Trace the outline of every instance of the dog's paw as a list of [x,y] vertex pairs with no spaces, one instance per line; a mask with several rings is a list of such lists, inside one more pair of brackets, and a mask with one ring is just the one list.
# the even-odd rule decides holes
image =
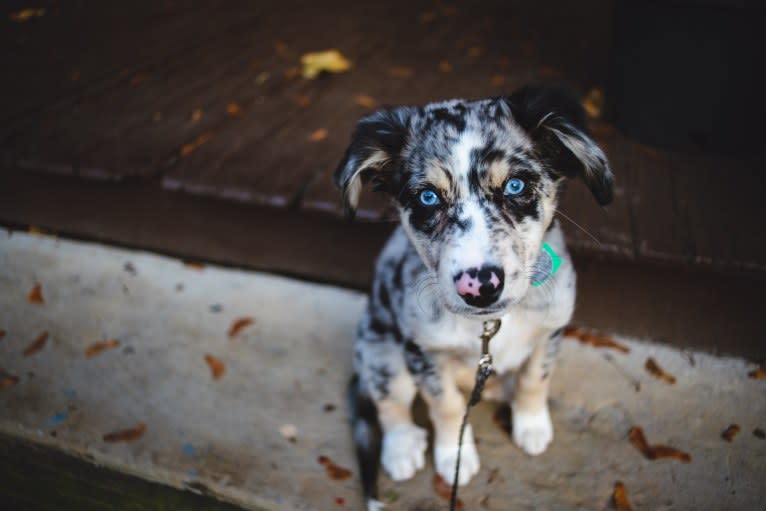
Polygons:
[[[458,484],[462,486],[469,482],[472,477],[477,474],[480,468],[479,456],[474,441],[471,426],[468,425],[465,431],[461,454],[461,463]],[[437,444],[434,448],[434,462],[436,470],[443,480],[451,485],[454,479],[458,450],[457,444]]]
[[543,411],[536,413],[513,412],[512,421],[512,432],[514,442],[528,454],[534,456],[542,453],[553,439],[553,425],[547,407]]
[[383,438],[381,462],[385,470],[394,481],[401,481],[411,478],[417,470],[423,468],[425,461],[425,452],[427,448],[427,434],[425,430],[412,424],[401,424],[385,434]]

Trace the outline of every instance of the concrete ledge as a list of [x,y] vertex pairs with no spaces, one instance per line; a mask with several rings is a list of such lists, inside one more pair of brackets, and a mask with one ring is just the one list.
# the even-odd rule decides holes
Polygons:
[[[0,367],[19,381],[0,390],[0,432],[60,447],[71,453],[117,469],[177,487],[203,487],[219,497],[248,507],[272,510],[362,509],[357,475],[342,481],[330,480],[316,458],[324,455],[355,473],[343,393],[350,367],[351,335],[364,300],[361,293],[259,273],[209,266],[197,268],[165,256],[20,233],[2,233],[0,239],[0,328],[6,332],[0,343]],[[632,350],[628,354],[565,342],[551,393],[556,437],[549,451],[534,459],[524,455],[492,420],[497,405],[483,402],[472,417],[482,459],[482,472],[460,494],[468,509],[521,509],[608,509],[614,481],[623,480],[635,509],[756,509],[766,497],[761,479],[766,467],[766,442],[751,432],[766,425],[765,382],[746,376],[755,366],[741,359],[721,358],[628,339],[617,339]],[[382,476],[382,491],[398,495],[390,510],[445,508],[446,504],[431,490],[431,463],[411,481],[397,485]],[[629,442],[626,434],[632,425],[642,426],[650,443],[669,444],[691,454],[691,463],[646,460]],[[145,433],[129,443],[107,443],[104,434],[145,423]],[[674,386],[652,377],[642,368],[649,355],[678,379]],[[86,358],[88,346],[105,339],[119,339],[120,346]],[[204,356],[213,355],[226,366],[222,376],[214,381]],[[227,336],[232,323],[243,316],[256,320],[232,339]],[[26,357],[23,353],[44,330],[50,335],[42,348]],[[730,444],[719,436],[733,422],[743,429]],[[29,304],[27,295],[38,282],[44,304]],[[290,442],[281,432],[288,423],[297,428],[295,442]]]

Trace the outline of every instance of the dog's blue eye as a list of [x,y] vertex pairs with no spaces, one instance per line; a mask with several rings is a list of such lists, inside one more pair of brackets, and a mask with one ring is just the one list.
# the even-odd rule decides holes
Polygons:
[[437,205],[439,202],[439,198],[437,194],[433,190],[428,189],[421,191],[419,198],[420,202],[424,205],[430,207]]
[[507,183],[504,190],[504,195],[508,196],[519,195],[523,191],[525,187],[525,182],[518,178],[511,178]]

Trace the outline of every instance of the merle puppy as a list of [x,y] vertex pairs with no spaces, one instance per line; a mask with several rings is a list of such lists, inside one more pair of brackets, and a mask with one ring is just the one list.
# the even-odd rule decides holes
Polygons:
[[[512,426],[513,441],[529,455],[540,455],[554,438],[547,403],[549,381],[563,326],[570,320],[575,302],[575,274],[555,215],[560,188],[566,178],[581,177],[602,206],[612,200],[613,177],[603,152],[585,132],[583,109],[575,100],[556,90],[527,87],[509,96],[479,100],[452,100],[419,107],[386,108],[360,120],[335,175],[349,213],[354,214],[363,182],[373,181],[375,189],[389,194],[402,219],[379,257],[368,305],[357,329],[353,361],[355,374],[351,387],[354,438],[369,508],[375,508],[378,459],[393,480],[407,480],[423,467],[428,435],[411,420],[411,404],[418,391],[427,404],[434,429],[434,462],[437,473],[452,482],[456,464],[459,429],[466,402],[458,387],[471,386],[479,353],[483,320],[500,318],[503,324],[490,346],[496,373],[501,380],[513,375]],[[481,466],[470,426],[466,427],[459,484],[466,484]]]

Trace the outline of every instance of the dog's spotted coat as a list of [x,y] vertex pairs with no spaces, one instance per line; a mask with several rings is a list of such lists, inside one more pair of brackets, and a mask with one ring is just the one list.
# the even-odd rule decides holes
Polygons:
[[[354,431],[366,493],[374,498],[378,456],[392,480],[408,479],[425,464],[426,432],[412,423],[410,407],[418,391],[427,403],[434,428],[434,458],[436,471],[449,482],[455,471],[458,432],[466,401],[457,387],[471,386],[480,350],[479,336],[485,319],[502,318],[502,328],[489,346],[500,381],[514,375],[515,391],[511,399],[513,440],[530,456],[542,453],[554,437],[547,402],[549,382],[563,327],[571,318],[575,300],[575,276],[555,214],[560,187],[565,178],[580,176],[601,205],[611,202],[613,178],[602,150],[585,134],[583,113],[578,103],[558,91],[526,88],[506,97],[472,101],[454,100],[417,107],[388,108],[361,119],[336,174],[349,213],[355,209],[363,182],[372,181],[376,189],[389,194],[400,213],[401,222],[378,258],[369,303],[357,329],[354,353]],[[548,243],[563,261],[559,271],[538,288],[530,285],[543,242]],[[479,459],[470,426],[465,434],[459,483],[464,485],[479,469]]]

